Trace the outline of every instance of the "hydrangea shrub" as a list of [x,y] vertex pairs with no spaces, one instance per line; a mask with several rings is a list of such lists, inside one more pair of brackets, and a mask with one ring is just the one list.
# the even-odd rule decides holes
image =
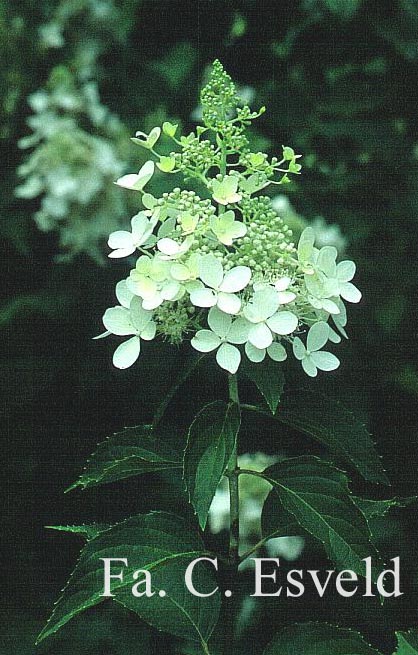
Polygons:
[[[231,79],[217,60],[201,96],[203,124],[187,136],[177,135],[177,126],[168,122],[146,134],[139,131],[132,140],[151,155],[138,172],[119,177],[117,184],[138,195],[141,206],[131,222],[131,229],[114,231],[109,237],[110,259],[128,257],[135,267],[116,286],[117,305],[106,310],[103,319],[106,332],[124,338],[114,353],[114,364],[121,370],[135,363],[145,343],[159,337],[177,343],[188,339],[196,356],[186,361],[170,392],[162,399],[152,424],[126,428],[100,444],[71,490],[91,488],[135,476],[164,472],[188,509],[181,513],[154,512],[137,514],[118,523],[60,526],[54,528],[83,536],[86,542],[77,564],[39,640],[51,635],[77,615],[103,601],[101,567],[102,558],[126,557],[124,571],[114,582],[112,600],[133,612],[154,629],[157,650],[159,630],[172,636],[162,648],[171,655],[201,653],[209,655],[245,652],[242,643],[235,649],[237,627],[248,611],[239,575],[256,553],[298,561],[314,539],[338,571],[348,569],[361,579],[369,575],[365,557],[377,562],[371,576],[374,582],[383,567],[371,526],[372,518],[383,519],[391,507],[406,506],[412,499],[371,500],[351,494],[349,475],[339,467],[342,462],[370,483],[389,483],[373,441],[362,422],[340,403],[303,386],[285,383],[284,362],[291,353],[309,377],[336,369],[340,362],[327,348],[346,337],[346,302],[358,303],[362,296],[353,283],[355,263],[339,258],[334,245],[316,247],[313,228],[304,229],[297,243],[263,191],[271,185],[283,185],[300,172],[299,156],[287,145],[279,158],[250,150],[245,130],[262,113],[240,103]],[[184,448],[173,447],[163,424],[174,430],[165,409],[212,352],[228,384],[228,397],[210,401],[200,408],[185,434],[179,435]],[[357,633],[326,624],[291,625],[265,647],[264,655],[310,652],[332,655],[344,653],[377,654]],[[276,454],[249,453],[239,456],[239,434],[248,412],[317,440],[326,454],[323,459],[310,455],[307,446],[297,455],[289,458],[278,443]],[[155,167],[168,175],[180,171],[202,191],[175,188],[158,198],[151,193]],[[201,589],[216,591],[197,598],[185,588],[184,569],[199,557],[222,563],[218,570],[204,561],[194,581]],[[260,398],[256,405],[241,400],[243,375],[252,383]],[[138,567],[152,574],[154,592],[133,594],[146,583],[138,580]],[[227,545],[215,552],[208,532],[225,533]],[[159,139],[172,139],[171,154],[158,155]],[[184,490],[175,487],[175,471],[181,471]],[[138,640],[138,651],[146,649]]]

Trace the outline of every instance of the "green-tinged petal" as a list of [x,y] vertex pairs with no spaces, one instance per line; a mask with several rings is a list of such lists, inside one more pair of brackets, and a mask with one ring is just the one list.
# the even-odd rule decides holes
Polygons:
[[257,348],[248,341],[245,345],[245,352],[249,360],[255,363],[260,363],[265,359],[266,351],[265,349],[261,349]]
[[155,166],[153,161],[149,160],[143,165],[138,173],[137,177],[137,181],[135,183],[131,188],[135,190],[142,190],[146,184],[150,181],[154,173]]
[[248,340],[251,344],[257,348],[262,349],[266,348],[271,345],[273,339],[272,334],[270,330],[265,323],[259,323],[250,327],[248,334]]
[[323,371],[330,371],[334,370],[339,367],[340,363],[337,357],[331,353],[323,351],[313,352],[310,357],[315,366],[319,369]]
[[248,338],[248,334],[250,326],[249,322],[244,318],[241,317],[234,320],[228,332],[227,338],[228,342],[235,344],[242,344],[246,342]]
[[216,349],[221,343],[221,339],[215,334],[209,330],[199,330],[196,334],[191,340],[191,344],[193,348],[200,352],[210,352]]
[[223,268],[221,262],[213,255],[209,254],[202,257],[199,262],[199,276],[206,286],[210,287],[217,290],[221,284],[223,279]]
[[241,305],[241,300],[237,295],[230,293],[219,292],[217,295],[217,305],[223,312],[234,315],[240,311]]
[[127,279],[127,285],[129,290],[135,295],[137,295],[145,299],[148,298],[154,297],[157,292],[158,287],[156,282],[148,277],[140,274],[137,274]]
[[298,319],[296,315],[291,312],[287,311],[279,311],[266,321],[271,330],[277,334],[282,335],[286,335],[290,334],[295,331],[298,325]]
[[349,260],[344,260],[337,265],[337,277],[340,282],[350,282],[355,275],[356,269],[355,263]]
[[313,250],[315,239],[315,234],[313,228],[307,227],[302,233],[298,245],[298,257],[300,262],[305,262],[310,260],[313,254]]
[[139,337],[135,336],[130,339],[119,345],[115,351],[113,357],[113,363],[115,367],[120,369],[124,369],[128,368],[135,363],[139,356],[140,352],[140,341]]
[[130,306],[130,315],[131,321],[135,328],[140,332],[145,328],[152,318],[152,313],[143,309],[142,303],[142,299],[137,296],[134,296],[131,301]]
[[223,343],[220,347],[216,354],[216,359],[220,367],[226,370],[232,374],[236,373],[239,367],[241,360],[241,355],[239,350],[233,345],[227,343]]
[[287,353],[283,345],[278,343],[272,343],[267,349],[268,354],[271,359],[277,362],[281,362],[287,360]]
[[187,281],[190,277],[190,272],[188,267],[185,264],[175,263],[170,267],[170,273],[172,277],[176,280],[181,281]]
[[272,287],[266,287],[255,291],[250,302],[245,307],[243,311],[245,318],[251,322],[256,323],[264,321],[276,312],[280,305],[278,294]]
[[153,340],[156,334],[157,325],[155,321],[151,321],[141,330],[140,335],[140,337],[144,340],[148,341]]
[[162,239],[172,234],[175,228],[176,224],[176,220],[173,216],[172,218],[167,218],[160,226],[158,230],[157,235],[158,239]]
[[332,343],[336,343],[337,344],[341,342],[341,338],[339,334],[329,326],[329,339]]
[[333,246],[325,246],[320,249],[316,263],[319,269],[329,277],[335,277],[337,269],[336,264],[337,253],[338,255],[337,249]]
[[310,352],[319,350],[327,343],[329,336],[329,326],[325,321],[321,321],[316,323],[310,328],[307,339],[307,350]]
[[306,350],[305,346],[299,337],[295,337],[294,341],[293,342],[293,351],[295,358],[299,360],[303,360],[306,355]]
[[127,285],[126,280],[122,280],[116,284],[116,288],[115,290],[117,299],[122,307],[129,308],[131,301],[133,297],[133,293],[128,289]]
[[234,293],[243,290],[248,284],[251,278],[251,269],[246,266],[237,266],[228,271],[225,275],[222,282],[219,287],[219,290],[228,293]]
[[173,280],[164,283],[160,291],[161,297],[165,300],[174,300],[178,296],[181,286],[177,281]]
[[340,294],[343,299],[349,302],[356,303],[360,302],[362,295],[360,291],[351,283],[347,282],[348,283],[343,283],[340,287]]
[[339,314],[340,311],[338,305],[333,300],[329,299],[323,299],[321,303],[322,304],[322,308],[327,312],[334,315]]
[[306,374],[311,377],[316,377],[317,375],[317,368],[311,357],[312,356],[306,356],[302,361],[302,366]]
[[209,310],[208,317],[208,324],[211,329],[216,335],[222,339],[225,338],[229,331],[232,323],[232,319],[230,315],[224,313],[214,306]]
[[115,335],[124,336],[136,334],[137,330],[132,323],[129,310],[124,307],[117,306],[107,309],[103,317],[103,323],[106,329]]
[[140,212],[131,219],[132,233],[133,238],[137,241],[141,240],[145,233],[147,233],[150,226],[150,222],[146,215],[142,212]]
[[132,253],[136,249],[133,245],[132,234],[129,232],[124,230],[120,230],[114,232],[109,235],[108,242],[109,247],[113,249],[128,249],[133,247]]
[[217,299],[217,295],[212,289],[204,288],[202,289],[195,289],[191,291],[190,296],[190,300],[192,304],[198,307],[211,307],[216,305]]

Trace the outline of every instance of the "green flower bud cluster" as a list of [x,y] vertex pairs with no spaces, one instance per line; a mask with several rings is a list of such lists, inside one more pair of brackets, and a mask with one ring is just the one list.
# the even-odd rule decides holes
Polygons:
[[201,92],[201,100],[203,111],[203,122],[207,127],[216,128],[223,126],[225,122],[241,103],[236,91],[235,86],[230,76],[224,69],[219,60],[215,60],[212,66],[211,74],[208,83]]
[[255,273],[254,278],[269,281],[288,274],[294,267],[291,262],[296,250],[294,245],[291,241],[292,232],[272,208],[270,198],[261,196],[243,200],[240,206],[247,229],[247,234],[236,242],[236,250],[229,252],[225,257],[229,269],[233,266],[242,265],[250,266]]
[[197,137],[189,140],[186,147],[184,147],[181,153],[171,152],[170,155],[175,161],[176,168],[185,173],[189,170],[194,169],[199,172],[204,173],[212,166],[219,166],[220,159],[219,155],[216,151],[215,145],[208,140],[201,140]]
[[187,334],[192,330],[195,319],[196,309],[188,303],[184,297],[182,299],[171,304],[161,304],[155,311],[154,318],[157,324],[157,334],[160,333],[173,345],[179,345],[184,339]]
[[[255,117],[263,113],[263,109],[255,114],[244,108],[239,111],[234,85],[219,63],[215,62],[210,80],[202,92],[205,126],[186,136],[176,137],[177,126],[167,123],[133,140],[158,158],[157,166],[161,172],[168,175],[179,170],[202,185],[204,199],[195,192],[176,188],[157,199],[143,189],[153,178],[155,163],[148,160],[137,174],[124,175],[116,184],[143,194],[144,209],[131,219],[132,231],[117,231],[109,236],[110,257],[130,257],[137,249],[141,253],[128,278],[117,285],[116,292],[120,305],[107,310],[103,318],[107,334],[132,335],[114,351],[114,364],[123,369],[135,362],[141,350],[140,340],[150,340],[160,334],[177,344],[192,331],[191,346],[203,353],[216,351],[216,360],[221,367],[234,375],[244,354],[252,363],[261,363],[267,357],[282,363],[287,357],[286,345],[292,344],[293,353],[307,374],[314,377],[318,370],[333,371],[340,363],[332,353],[322,350],[328,341],[338,343],[345,336],[346,310],[343,300],[358,303],[362,295],[351,282],[356,266],[350,261],[337,262],[337,249],[332,246],[315,247],[315,234],[309,226],[302,232],[296,249],[289,228],[276,212],[269,197],[255,195],[271,184],[281,184],[300,172],[299,157],[290,146],[282,146],[282,160],[249,150],[245,127]],[[161,135],[174,141],[183,150],[166,157],[158,154],[155,147]],[[309,329],[305,344],[300,337],[304,327]],[[283,177],[275,181],[277,172]]]

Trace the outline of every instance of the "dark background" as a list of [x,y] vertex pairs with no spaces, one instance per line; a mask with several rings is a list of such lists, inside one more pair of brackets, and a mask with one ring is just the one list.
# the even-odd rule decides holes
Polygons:
[[[298,214],[310,220],[319,215],[330,224],[338,224],[347,240],[347,254],[356,261],[363,302],[349,311],[350,341],[339,346],[340,370],[311,383],[346,402],[367,421],[393,485],[389,495],[409,495],[417,493],[417,402],[418,386],[416,309],[418,206],[418,4],[412,0],[242,0],[234,2],[158,0],[115,3],[121,34],[100,28],[89,19],[92,2],[82,2],[65,24],[66,44],[50,50],[40,45],[38,29],[71,1],[35,3],[24,0],[18,3],[0,2],[0,70],[4,102],[0,108],[1,130],[2,191],[0,200],[1,278],[0,335],[3,345],[0,356],[4,513],[2,520],[2,590],[4,653],[35,654],[33,643],[76,560],[81,541],[75,536],[44,530],[44,525],[114,520],[148,508],[181,509],[182,502],[167,479],[149,477],[82,493],[63,494],[98,441],[123,427],[147,421],[179,368],[183,353],[172,346],[150,345],[139,364],[124,373],[111,368],[111,342],[93,342],[104,309],[113,303],[113,285],[127,270],[125,263],[100,266],[85,252],[68,263],[58,263],[59,231],[40,233],[31,217],[40,202],[15,199],[16,169],[24,155],[15,142],[29,132],[27,95],[45,85],[52,69],[61,64],[77,75],[73,54],[78,37],[91,30],[102,45],[96,71],[102,103],[118,114],[131,133],[169,119],[179,119],[185,131],[193,128],[190,112],[197,106],[200,84],[208,64],[217,56],[240,86],[251,86],[257,94],[253,106],[267,105],[268,111],[258,122],[253,138],[275,153],[284,142],[303,154],[304,174],[285,190]],[[386,556],[401,555],[405,596],[380,608],[370,600],[329,598],[320,602],[308,596],[292,603],[266,601],[242,643],[242,652],[255,653],[279,627],[297,620],[329,620],[358,629],[384,654],[394,652],[394,630],[418,626],[417,512],[414,506],[391,514],[390,527],[378,536]],[[170,640],[157,642],[133,617],[111,609],[93,611],[64,630],[63,637],[40,647],[38,653],[103,653],[170,652]],[[169,408],[169,424],[180,434],[198,403],[219,393],[224,381],[203,372],[194,376],[191,389]],[[314,445],[266,425],[244,431],[241,451],[319,452]],[[327,565],[319,549],[305,548],[302,568],[323,568]],[[355,477],[352,489],[381,498],[388,491],[364,485]],[[137,650],[138,629],[150,640],[148,650]],[[132,146],[126,159],[139,163],[141,154]]]

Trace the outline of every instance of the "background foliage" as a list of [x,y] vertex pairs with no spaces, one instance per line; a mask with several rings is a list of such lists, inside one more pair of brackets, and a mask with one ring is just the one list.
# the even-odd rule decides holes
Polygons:
[[[172,473],[125,481],[122,494],[110,486],[86,493],[62,494],[98,441],[121,427],[151,420],[158,399],[176,372],[183,354],[172,347],[151,346],[140,364],[125,373],[111,369],[109,345],[89,340],[99,330],[99,317],[108,305],[113,283],[125,273],[124,265],[107,267],[104,235],[114,229],[115,221],[127,227],[133,208],[124,191],[114,188],[110,180],[142,163],[127,136],[168,119],[191,129],[198,112],[198,89],[208,64],[217,56],[248,95],[269,110],[258,122],[252,139],[274,152],[285,142],[304,154],[304,174],[285,189],[293,209],[293,222],[320,217],[329,225],[338,223],[347,242],[346,250],[357,263],[364,301],[351,312],[351,341],[341,346],[341,370],[313,384],[344,401],[363,416],[373,434],[393,485],[393,496],[416,494],[417,452],[415,434],[418,386],[414,322],[417,275],[418,143],[416,112],[418,90],[418,8],[412,0],[306,0],[273,2],[188,0],[51,0],[36,5],[25,0],[18,3],[0,2],[1,151],[4,164],[0,205],[0,235],[7,254],[0,259],[1,280],[0,328],[5,346],[0,358],[6,476],[3,526],[7,589],[3,595],[5,652],[34,653],[33,641],[59,588],[63,586],[81,544],[78,538],[45,531],[44,524],[65,524],[74,520],[113,522],[130,513],[155,507],[175,511]],[[329,598],[318,604],[312,596],[288,605],[272,599],[251,615],[261,645],[281,626],[315,617],[359,629],[384,654],[395,651],[395,630],[405,630],[418,624],[418,567],[413,558],[418,531],[415,508],[392,512],[392,530],[380,535],[384,552],[402,559],[405,596],[380,608],[369,601]],[[75,622],[56,641],[41,646],[39,653],[134,653],[138,621],[102,607]],[[244,434],[241,450],[291,454],[298,441],[292,432],[267,423],[262,432]],[[197,372],[194,379],[195,398],[178,403],[170,418],[180,432],[204,400],[213,398],[215,385]],[[42,188],[35,179],[24,193],[14,190],[28,183],[28,172],[20,167],[36,152],[35,173],[42,171]],[[303,568],[324,568],[323,556],[311,548],[304,556]],[[378,496],[381,490],[357,480],[353,489]],[[163,637],[150,640],[149,652],[164,652]],[[256,653],[258,641],[248,642],[243,631],[243,652]],[[47,203],[49,222],[40,223],[39,212]],[[105,151],[109,166],[105,172],[97,172]],[[20,140],[40,135],[41,146],[30,142]],[[321,453],[313,443],[311,453]],[[91,193],[81,197],[89,184]]]

